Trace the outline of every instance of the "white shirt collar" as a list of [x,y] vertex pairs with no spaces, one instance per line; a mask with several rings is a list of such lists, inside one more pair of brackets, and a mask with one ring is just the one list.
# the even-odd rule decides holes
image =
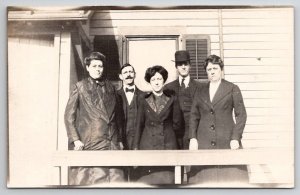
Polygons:
[[134,89],[134,92],[136,88],[135,85],[129,86],[131,85],[125,85],[124,83],[123,88],[124,92],[126,88],[130,89]]
[[[185,77],[184,76],[184,80],[185,78],[184,83],[187,88],[189,85],[190,79],[190,75],[189,75]],[[179,85],[181,85],[181,84],[183,77],[180,75],[179,76]]]

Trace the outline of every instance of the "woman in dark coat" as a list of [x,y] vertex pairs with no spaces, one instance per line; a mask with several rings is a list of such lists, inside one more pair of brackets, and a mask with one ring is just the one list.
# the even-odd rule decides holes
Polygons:
[[[221,78],[222,72],[224,65],[220,57],[211,54],[205,61],[204,67],[208,75],[209,83],[198,91],[192,105],[190,121],[190,150],[201,149],[237,149],[242,148],[241,140],[247,117],[242,95],[238,86]],[[219,166],[211,165],[209,166],[193,166],[189,174],[189,183],[242,183],[248,183],[248,175],[246,165],[233,165]],[[233,110],[235,117],[235,123],[233,117]]]
[[[145,76],[145,80],[151,84],[152,92],[139,98],[139,103],[137,123],[137,128],[134,143],[134,148],[141,150],[171,150],[178,149],[178,146],[176,136],[183,136],[182,127],[182,118],[179,105],[176,96],[168,94],[162,90],[165,82],[167,80],[168,74],[167,70],[160,66],[154,66],[147,69]],[[136,173],[137,181],[149,184],[174,184],[174,167],[137,167]]]
[[[92,52],[89,56],[85,58],[85,62],[89,77],[78,82],[75,85],[68,101],[65,112],[65,123],[71,149],[78,150],[118,150],[122,149],[120,119],[118,110],[120,109],[115,90],[112,84],[104,78],[104,74],[105,56],[98,52]],[[124,175],[123,170],[116,167],[71,167],[69,177],[69,185],[93,185],[105,182],[120,182],[124,181]]]

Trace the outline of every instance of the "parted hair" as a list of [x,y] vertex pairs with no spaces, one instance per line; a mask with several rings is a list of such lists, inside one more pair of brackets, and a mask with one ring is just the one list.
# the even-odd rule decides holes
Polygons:
[[209,63],[216,64],[218,64],[220,66],[221,70],[223,70],[224,64],[222,60],[219,56],[215,55],[211,55],[209,56],[205,59],[204,66],[205,72],[206,70],[206,69]]
[[161,74],[164,80],[165,83],[168,77],[168,72],[164,67],[159,65],[155,65],[155,66],[150,67],[146,70],[145,77],[144,77],[147,82],[150,83],[150,80],[157,72]]

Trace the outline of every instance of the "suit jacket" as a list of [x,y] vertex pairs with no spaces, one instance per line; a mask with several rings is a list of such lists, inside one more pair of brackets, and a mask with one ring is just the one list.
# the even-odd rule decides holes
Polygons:
[[126,128],[128,120],[132,120],[136,121],[138,114],[137,115],[139,103],[138,101],[138,97],[144,93],[136,87],[135,88],[134,95],[132,101],[136,101],[135,106],[133,110],[134,114],[134,118],[129,118],[127,115],[128,106],[126,94],[125,93],[123,87],[117,91],[121,103],[122,113],[122,127],[123,131],[122,134],[122,138],[125,149],[132,149],[132,146],[134,138],[135,132],[128,131]]
[[65,124],[70,144],[77,140],[81,140],[84,144],[84,150],[102,150],[119,149],[118,142],[122,140],[119,135],[121,128],[117,110],[119,105],[113,85],[107,80],[102,83],[102,88],[91,78],[89,77],[75,84],[69,98],[65,111]]
[[178,146],[176,138],[176,134],[182,134],[182,129],[181,127],[182,123],[182,119],[180,113],[180,109],[177,98],[176,96],[165,93],[168,98],[168,100],[163,108],[159,108],[160,112],[155,112],[151,103],[152,93],[140,96],[139,103],[136,134],[134,140],[134,148],[144,150],[159,150],[174,149],[178,149]]
[[189,130],[189,119],[192,102],[193,98],[194,99],[197,89],[201,87],[201,83],[198,82],[193,79],[190,80],[189,85],[190,91],[191,101],[187,101],[180,98],[179,93],[180,86],[179,82],[179,78],[165,85],[164,89],[173,93],[178,97],[179,102],[182,113],[182,114],[184,117],[184,126],[185,130],[184,137],[186,138],[190,137],[188,136]]
[[[198,91],[193,102],[190,117],[190,132],[189,134],[190,138],[196,138],[198,142],[199,149],[230,149],[230,140],[237,140],[240,142],[246,122],[247,116],[241,92],[238,86],[232,83],[222,79],[222,80],[211,103],[209,93],[209,83]],[[234,122],[232,114],[233,109],[234,111],[236,123]]]

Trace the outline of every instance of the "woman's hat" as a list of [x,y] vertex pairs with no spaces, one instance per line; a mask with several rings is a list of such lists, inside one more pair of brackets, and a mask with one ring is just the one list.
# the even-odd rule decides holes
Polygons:
[[190,55],[188,51],[184,50],[178,50],[180,51],[176,51],[175,54],[175,62],[181,62],[190,61]]

